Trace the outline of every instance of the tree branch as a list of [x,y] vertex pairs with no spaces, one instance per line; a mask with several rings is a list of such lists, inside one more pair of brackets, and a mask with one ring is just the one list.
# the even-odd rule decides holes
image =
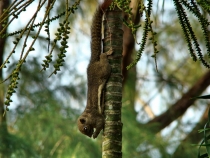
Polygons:
[[[4,106],[3,97],[4,97],[3,92],[3,87],[1,84],[0,95],[0,126],[2,126],[3,124],[4,127],[1,127],[3,131],[3,128],[6,130],[6,117],[7,116],[3,117],[4,110]],[[3,59],[4,50],[5,46],[6,38],[0,38],[0,65],[2,65]],[[0,15],[2,14],[4,9],[8,8],[9,4],[10,4],[10,0],[1,0],[0,3]],[[0,83],[3,79],[2,72],[2,69],[0,69]],[[3,28],[1,24],[0,25],[0,30],[4,29]]]
[[160,131],[166,127],[172,122],[184,114],[187,109],[195,102],[195,99],[192,99],[190,98],[198,96],[209,86],[210,82],[210,71],[208,71],[190,88],[188,92],[183,95],[179,100],[166,111],[160,115],[156,117],[147,123],[146,125],[156,124],[157,125],[154,129],[155,134],[156,133]]

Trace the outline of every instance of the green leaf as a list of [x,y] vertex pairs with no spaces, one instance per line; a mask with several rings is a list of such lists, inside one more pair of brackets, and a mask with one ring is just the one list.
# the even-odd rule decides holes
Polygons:
[[[207,135],[206,131],[207,125],[208,127],[209,122],[207,122],[204,127],[204,139],[206,147],[206,149],[209,156],[210,154],[210,148],[209,141],[210,137]],[[207,144],[208,144],[208,145],[207,146]]]

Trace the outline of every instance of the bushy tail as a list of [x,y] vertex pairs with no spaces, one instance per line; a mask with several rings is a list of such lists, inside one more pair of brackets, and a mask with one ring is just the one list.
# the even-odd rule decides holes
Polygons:
[[91,59],[90,63],[97,61],[99,61],[99,59],[101,51],[101,35],[102,19],[103,13],[100,7],[98,7],[95,12],[93,17],[91,29]]

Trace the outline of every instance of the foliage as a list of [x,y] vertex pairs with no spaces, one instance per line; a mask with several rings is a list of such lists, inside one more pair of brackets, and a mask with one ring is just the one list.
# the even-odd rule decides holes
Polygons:
[[[190,0],[192,1],[188,2],[185,0],[180,0],[182,1],[173,0],[174,4],[183,32],[185,36],[185,39],[188,45],[188,48],[193,61],[197,61],[197,57],[194,52],[196,51],[200,61],[202,62],[205,67],[210,68],[209,64],[208,64],[204,58],[202,53],[201,52],[200,46],[195,35],[191,25],[188,17],[183,6],[185,6],[190,13],[194,14],[194,15],[198,20],[203,31],[203,35],[205,39],[208,57],[210,57],[210,45],[208,33],[208,27],[210,23],[208,21],[201,13],[199,9],[199,7],[195,0]],[[141,42],[139,51],[138,51],[136,59],[128,66],[127,65],[127,69],[129,69],[135,65],[140,59],[144,50],[146,43],[147,39],[151,40],[152,41],[154,54],[151,56],[155,58],[156,67],[156,71],[157,69],[156,56],[159,51],[157,49],[157,41],[155,38],[156,32],[153,31],[152,24],[153,21],[151,20],[150,16],[152,8],[152,1],[148,1],[148,6],[146,7],[144,6],[143,1],[141,1],[139,13],[142,15],[144,10],[146,18],[145,21],[144,30]],[[202,4],[203,7],[208,8],[208,3],[201,1],[200,0],[199,4]],[[151,36],[152,37],[148,38],[148,33],[151,32]],[[138,27],[140,26],[139,24]]]
[[203,31],[203,34],[205,38],[206,45],[208,57],[210,57],[210,44],[208,34],[208,27],[210,23],[208,21],[200,12],[196,3],[197,2],[192,1],[189,3],[188,4],[186,0],[180,1],[182,2],[176,1],[174,0],[174,5],[175,3],[177,13],[180,21],[181,27],[182,25],[183,33],[185,34],[185,38],[188,44],[189,49],[191,56],[195,62],[197,59],[197,58],[194,53],[194,50],[192,44],[192,42],[194,46],[200,59],[204,66],[205,66],[208,68],[210,68],[209,64],[205,61],[201,52],[201,50],[191,26],[186,14],[184,10],[182,5],[183,5],[198,18],[198,22],[199,21]]
[[206,11],[210,14],[210,4],[209,6],[210,2],[209,0],[197,0],[197,3]]
[[[63,64],[66,51],[66,48],[68,48],[67,42],[68,36],[70,32],[70,28],[68,19],[74,12],[77,8],[81,0],[76,1],[72,6],[69,6],[68,0],[66,0],[66,5],[65,12],[60,13],[54,17],[50,17],[51,10],[55,4],[56,0],[51,1],[45,0],[39,0],[36,11],[26,25],[22,30],[7,34],[3,33],[6,29],[22,12],[26,11],[27,7],[35,1],[28,1],[20,0],[22,1],[15,0],[3,13],[0,18],[0,23],[2,24],[3,28],[0,33],[0,38],[5,38],[11,36],[17,35],[16,39],[17,40],[13,41],[14,46],[12,50],[4,62],[0,67],[1,68],[6,68],[6,64],[10,63],[10,58],[12,54],[16,52],[16,48],[22,39],[24,41],[22,47],[20,58],[17,65],[7,79],[11,78],[9,87],[7,92],[6,97],[5,105],[7,106],[6,110],[9,110],[8,107],[12,101],[11,97],[16,91],[14,90],[18,87],[19,73],[21,70],[21,68],[30,52],[35,50],[34,45],[39,35],[44,26],[44,30],[47,34],[46,40],[48,41],[48,48],[49,54],[45,57],[44,64],[42,64],[43,68],[42,70],[46,70],[49,66],[49,65],[52,60],[52,53],[58,41],[60,41],[60,52],[57,59],[54,65],[54,70],[52,74],[56,74],[60,69]],[[60,27],[57,29],[57,33],[55,33],[55,38],[51,47],[50,46],[51,38],[49,28],[52,21],[56,20],[65,15],[64,21],[60,23]],[[42,8],[45,8],[45,13],[41,22],[37,24],[34,24],[38,14]],[[36,27],[37,31],[31,38],[31,31],[32,33]],[[33,40],[30,45],[31,46],[27,46],[29,39]],[[7,18],[11,18],[7,24]]]
[[[21,71],[21,79],[16,94],[19,101],[16,109],[10,111],[7,115],[9,116],[8,124],[10,135],[1,134],[6,139],[6,143],[12,146],[7,151],[11,154],[7,157],[16,156],[25,158],[30,157],[73,157],[84,158],[101,157],[100,149],[101,150],[100,144],[101,138],[96,141],[88,138],[80,134],[76,126],[76,120],[80,112],[74,108],[76,103],[72,100],[72,95],[74,95],[74,100],[84,100],[84,93],[80,96],[84,88],[84,84],[72,85],[74,88],[66,90],[64,85],[59,85],[59,79],[53,79],[55,87],[49,86],[52,81],[45,80],[46,75],[36,75],[40,70],[40,64],[35,57],[33,60],[28,60],[26,64]],[[154,139],[154,135],[150,132],[151,128],[144,128],[144,126],[139,127],[139,123],[136,121],[135,116],[131,110],[132,106],[124,104],[123,113],[123,121],[126,126],[123,127],[123,155],[126,157],[140,157],[140,155],[148,158],[155,154],[154,150],[161,149],[161,155],[169,156],[164,149],[169,143],[160,137]],[[62,97],[59,97],[67,93],[66,97],[69,101],[64,101]],[[73,76],[77,76],[76,71],[72,71],[69,73]],[[55,77],[63,76],[64,71],[63,71]],[[71,83],[69,83],[69,87],[71,87]],[[13,67],[8,69],[13,69]]]
[[[6,68],[7,63],[10,63],[9,59],[16,50],[18,44],[23,40],[23,44],[19,61],[15,68],[6,80],[11,78],[6,97],[5,105],[7,106],[6,110],[9,110],[8,107],[12,101],[11,97],[16,91],[14,90],[18,87],[19,75],[22,66],[30,52],[36,50],[33,46],[43,28],[47,35],[46,40],[48,43],[48,48],[49,54],[45,56],[42,70],[46,70],[49,66],[53,59],[51,58],[53,57],[52,53],[57,44],[59,46],[60,52],[54,64],[54,69],[51,75],[57,73],[63,65],[64,59],[66,57],[67,47],[68,49],[67,40],[69,38],[70,28],[70,23],[69,18],[77,9],[80,3],[80,0],[76,1],[73,5],[69,6],[68,0],[66,0],[66,7],[64,12],[60,13],[53,17],[49,17],[56,2],[56,0],[50,1],[47,0],[39,1],[37,8],[34,14],[23,29],[21,30],[6,34],[4,32],[8,26],[12,24],[12,23],[22,12],[26,11],[27,7],[35,1],[19,1],[15,0],[3,13],[0,18],[0,22],[4,27],[0,33],[0,38],[17,35],[16,39],[14,42],[13,40],[14,46],[9,55],[1,66],[0,68]],[[195,35],[183,6],[185,6],[187,10],[195,15],[200,23],[205,39],[207,51],[208,56],[210,56],[210,44],[208,36],[208,29],[209,23],[205,17],[201,13],[198,7],[199,4],[208,11],[208,3],[202,1],[198,1],[198,5],[195,0],[188,2],[186,0],[182,1],[174,1],[174,6],[175,6],[186,41],[187,41],[190,54],[194,61],[198,59],[194,52],[196,51],[199,58],[203,65],[209,68],[209,65],[204,58],[200,48],[199,44]],[[139,3],[139,13],[142,17],[145,13],[145,22],[143,30],[143,34],[139,50],[137,54],[136,59],[126,68],[128,69],[134,66],[140,59],[145,48],[147,39],[149,39],[153,45],[153,49],[154,53],[152,56],[155,60],[157,70],[156,56],[159,51],[157,49],[157,41],[155,37],[156,33],[152,27],[151,13],[153,0],[149,0],[147,6],[145,6],[144,2]],[[131,15],[131,8],[127,7],[129,6],[130,0],[123,1],[115,0],[114,3],[116,5],[129,15],[128,22],[124,20],[124,22],[131,30],[135,38],[136,30],[142,25],[134,25],[132,21]],[[51,40],[50,30],[49,32],[51,22],[59,19],[63,16],[65,16],[64,20],[60,24],[60,25],[55,34],[55,40]],[[40,10],[45,7],[45,14],[41,22],[35,24],[35,21]],[[29,47],[26,43],[31,37],[32,39],[32,41]],[[30,37],[31,33],[37,28],[37,33]],[[50,45],[50,41],[54,41],[51,47]],[[10,18],[9,22],[7,23],[6,19]],[[148,35],[149,33],[151,33],[149,38]],[[58,44],[58,40],[60,43]]]
[[[33,60],[29,60],[26,64],[30,63],[32,66],[23,67],[21,77],[24,81],[20,81],[16,94],[19,99],[19,102],[15,111],[12,110],[8,115],[10,115],[9,128],[10,132],[15,136],[8,135],[7,143],[12,145],[10,153],[15,156],[24,157],[87,157],[86,153],[89,152],[88,157],[100,157],[99,146],[95,143],[79,133],[76,126],[76,118],[78,117],[79,111],[75,109],[75,100],[82,100],[80,93],[84,98],[84,92],[82,92],[84,88],[84,84],[79,84],[77,89],[73,84],[75,92],[71,89],[66,89],[64,85],[59,85],[59,79],[54,79],[54,83],[53,86],[49,86],[49,81],[43,79],[47,76],[36,75],[40,70],[40,63],[34,58]],[[61,96],[66,93],[69,99],[66,102]],[[1,135],[6,139],[7,135]],[[69,83],[69,87],[71,87],[71,83]],[[71,74],[75,72],[76,71],[72,71]],[[74,99],[71,97],[74,96]]]
[[[37,75],[39,71],[26,70],[27,67],[33,65],[33,61],[24,62],[29,53],[33,50],[33,41],[31,47],[22,47],[20,60],[16,66],[12,68],[11,74],[8,79],[11,78],[11,82],[6,97],[7,99],[5,104],[9,105],[12,100],[10,97],[17,91],[18,99],[20,103],[16,110],[17,122],[10,128],[11,135],[5,136],[7,143],[15,145],[7,152],[13,152],[15,156],[24,157],[35,156],[44,157],[68,157],[72,156],[79,157],[99,157],[99,143],[81,136],[77,131],[75,125],[75,121],[77,117],[77,110],[73,109],[74,102],[69,103],[61,100],[63,94],[69,93],[71,98],[73,96],[79,100],[84,100],[76,95],[81,93],[84,98],[84,85],[73,85],[52,87],[50,86],[58,83],[53,79],[46,82],[47,76],[42,77]],[[43,67],[36,67],[37,70],[44,70],[48,68],[50,64],[54,62],[55,66],[53,72],[55,73],[60,70],[60,66],[65,65],[64,60],[67,46],[66,44],[70,31],[70,20],[61,20],[60,25],[56,32],[56,38],[52,40],[49,31],[50,23],[55,20],[60,20],[59,18],[64,16],[69,17],[77,8],[77,4],[67,7],[65,12],[59,13],[54,17],[48,16],[52,9],[52,4],[48,5],[47,0],[45,0],[46,11],[45,20],[37,24],[32,19],[30,24],[24,29],[20,31],[1,35],[3,37],[18,36],[14,42],[14,50],[22,39],[25,42],[29,37],[35,40],[39,39],[39,30],[44,29],[47,36],[45,40],[49,43],[53,40],[51,49],[47,49],[49,53],[44,60]],[[144,154],[145,157],[151,157],[151,151],[158,149],[163,157],[170,157],[166,150],[168,146],[175,144],[149,133],[152,131],[152,127],[147,129],[143,126],[140,126],[136,119],[137,114],[133,110],[134,103],[130,104],[124,104],[123,111],[123,120],[124,124],[123,131],[123,154],[127,157],[139,157]],[[196,60],[198,56],[202,62],[206,63],[200,50],[197,38],[193,33],[184,7],[196,16],[201,25],[205,38],[206,43],[208,44],[206,33],[206,29],[209,24],[197,9],[195,1],[188,2],[186,1],[174,1],[182,28],[192,56],[193,60]],[[172,63],[163,65],[163,69],[168,71],[164,74],[160,74],[157,78],[166,83],[171,91],[172,91],[170,86],[186,88],[190,85],[187,81],[191,78],[195,79],[195,68],[192,62],[177,73],[177,68],[172,72],[170,68],[176,64],[175,61]],[[152,1],[148,1],[147,7],[142,0],[139,9],[141,15],[145,14],[144,30],[139,50],[133,64],[134,65],[140,60],[142,53],[145,49],[147,40],[152,40],[154,53],[152,56],[156,58],[158,37],[152,27],[151,13]],[[13,22],[11,21],[18,17],[19,12],[24,11],[24,5],[17,6],[17,1],[28,6],[33,1],[16,0],[10,8],[10,20],[9,24],[5,24],[5,28]],[[52,51],[55,47],[60,47],[60,52],[57,59],[53,61]],[[130,27],[133,33],[140,27],[140,25],[134,26],[131,21],[123,21],[129,27]],[[127,1],[121,5],[119,1],[117,4],[122,10],[127,11],[131,16]],[[9,56],[1,67],[6,67],[10,61],[10,57],[17,51],[12,50]],[[201,0],[197,2],[204,8],[208,8],[206,1]],[[164,63],[172,57],[168,55],[167,59],[163,53],[162,59]],[[130,94],[134,89],[126,90],[126,94]],[[191,75],[183,75],[188,69]],[[37,29],[38,33],[32,36],[32,32]],[[65,93],[58,93],[60,89],[65,90]],[[129,96],[123,103],[130,102]],[[40,2],[37,12],[42,7]],[[193,49],[197,50],[197,57],[193,50]],[[163,41],[165,47],[167,47],[166,41]],[[170,104],[173,98],[169,96]],[[0,18],[1,23],[5,19]],[[163,92],[159,89],[158,93]],[[13,115],[12,111],[9,115]],[[67,94],[66,98],[70,97]],[[22,66],[24,63],[26,66]],[[148,86],[147,82],[145,85]],[[68,103],[71,105],[67,106]]]
[[[4,130],[0,129],[0,145],[1,143],[0,149],[0,153],[4,155],[4,157],[8,158],[14,156],[14,155],[18,157],[36,157],[36,155],[32,148],[31,144],[24,138],[19,137],[16,135],[7,133],[6,134]],[[9,145],[9,149],[8,147]]]
[[[205,134],[204,135],[203,139],[200,144],[198,150],[198,158],[202,158],[209,157],[210,155],[210,136],[209,132],[210,128],[209,129],[210,119],[210,110],[209,108],[208,115],[208,120],[203,129],[201,129],[197,132],[201,133]],[[192,98],[193,99],[210,99],[210,95],[203,95],[205,96],[200,96]],[[202,154],[201,153],[201,147],[203,147],[203,145],[206,149],[206,153]]]
[[[137,54],[137,56],[135,60],[128,66],[127,65],[127,69],[129,69],[135,65],[137,64],[137,63],[140,59],[145,48],[147,39],[148,39],[148,33],[151,32],[151,38],[150,36],[149,40],[152,41],[154,53],[152,56],[155,60],[155,64],[156,62],[156,55],[158,52],[156,45],[157,47],[157,41],[155,39],[156,32],[153,31],[152,24],[153,22],[150,17],[151,16],[152,4],[153,3],[152,0],[149,0],[146,8],[142,0],[140,4],[139,5],[139,14],[142,16],[145,11],[146,20],[145,18],[145,24],[143,30],[144,30],[143,33],[142,39],[140,44],[140,48]],[[128,25],[127,23],[127,26],[131,28],[133,34],[135,34],[137,29],[142,25],[132,26],[134,25]],[[157,68],[157,63],[156,65],[156,70]],[[134,36],[135,38],[135,35]]]

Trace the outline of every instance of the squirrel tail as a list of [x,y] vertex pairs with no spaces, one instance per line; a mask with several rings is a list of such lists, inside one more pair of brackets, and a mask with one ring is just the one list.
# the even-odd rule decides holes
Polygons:
[[99,59],[101,52],[101,36],[102,20],[103,12],[100,7],[98,7],[95,12],[93,17],[91,29],[91,62],[99,61]]

